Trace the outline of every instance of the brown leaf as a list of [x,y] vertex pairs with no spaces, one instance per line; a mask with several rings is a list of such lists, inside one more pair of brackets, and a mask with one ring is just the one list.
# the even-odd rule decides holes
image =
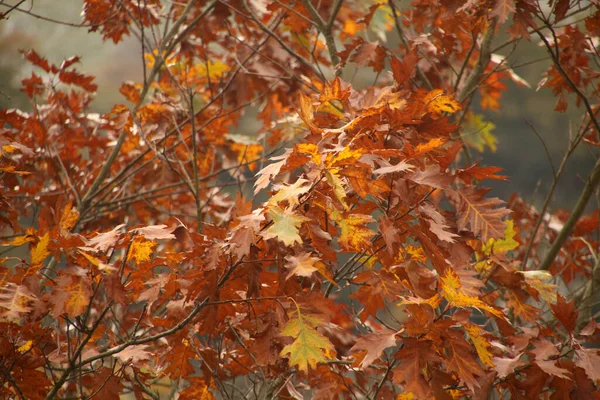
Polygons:
[[484,198],[486,190],[477,190],[473,187],[466,187],[459,191],[453,191],[452,195],[458,198],[459,205],[457,211],[457,224],[459,230],[465,230],[469,225],[471,231],[476,235],[481,235],[482,241],[486,242],[490,239],[503,238],[506,226],[503,221],[504,217],[510,214],[511,211],[503,207],[504,202],[497,198]]
[[366,335],[359,338],[350,350],[351,353],[355,352],[364,351],[368,352],[359,365],[359,369],[364,369],[371,365],[375,360],[379,358],[385,349],[396,346],[396,332],[388,329],[382,329],[384,330],[374,332]]
[[515,0],[496,0],[496,3],[490,15],[491,16],[497,16],[499,24],[502,24],[508,19],[509,15],[515,12]]
[[575,310],[575,304],[574,299],[567,303],[566,299],[562,296],[558,294],[556,304],[549,304],[555,316],[561,323],[565,328],[570,335],[575,329],[579,312]]
[[404,384],[406,392],[413,392],[418,399],[428,399],[432,392],[431,387],[423,375],[422,370],[428,362],[436,363],[441,361],[439,357],[432,348],[432,343],[427,340],[417,340],[413,338],[403,339],[403,347],[396,354],[395,358],[401,361],[401,364],[393,369],[393,382],[397,384]]
[[576,357],[575,362],[576,365],[584,370],[589,378],[596,383],[600,378],[600,354],[597,349],[589,348],[587,349],[583,348],[575,350]]

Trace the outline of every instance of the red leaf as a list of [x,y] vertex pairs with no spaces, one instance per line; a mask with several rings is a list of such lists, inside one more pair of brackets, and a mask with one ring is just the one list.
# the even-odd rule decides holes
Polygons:
[[64,83],[68,84],[72,84],[80,87],[89,92],[94,92],[97,90],[98,86],[92,82],[96,79],[92,76],[87,76],[79,73],[75,71],[63,71],[65,70],[59,72],[59,79]]
[[383,330],[374,332],[359,338],[350,350],[350,352],[366,351],[366,355],[359,364],[359,368],[364,369],[371,365],[374,361],[380,357],[383,351],[387,348],[396,346],[396,332],[384,328]]
[[43,69],[48,73],[52,71],[55,72],[56,68],[50,64],[46,58],[42,57],[31,48],[28,52],[21,50],[21,52],[26,60],[30,61],[34,65],[39,67]]
[[576,322],[579,314],[575,309],[575,304],[573,299],[568,304],[564,297],[558,294],[557,298],[557,302],[555,305],[551,304],[550,305],[555,316],[562,324],[564,326],[568,333],[572,333],[576,326]]

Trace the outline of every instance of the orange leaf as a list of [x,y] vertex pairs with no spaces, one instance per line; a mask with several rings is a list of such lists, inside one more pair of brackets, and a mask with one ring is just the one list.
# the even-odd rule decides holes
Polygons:
[[127,257],[127,261],[130,261],[131,259],[135,259],[136,263],[140,264],[149,261],[152,254],[157,245],[154,241],[147,240],[142,236],[136,236],[133,241],[129,250],[129,253]]

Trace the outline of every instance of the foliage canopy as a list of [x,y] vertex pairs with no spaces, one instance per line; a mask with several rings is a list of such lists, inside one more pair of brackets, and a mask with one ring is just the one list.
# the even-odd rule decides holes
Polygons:
[[[129,34],[139,38],[143,59],[143,81],[122,83],[123,102],[102,116],[89,111],[96,87],[93,77],[76,70],[78,56],[54,64],[32,49],[22,54],[36,69],[21,84],[31,103],[31,110],[0,110],[0,220],[4,231],[0,290],[0,395],[4,398],[36,399],[149,398],[210,399],[214,398],[415,399],[507,398],[600,399],[600,357],[594,303],[600,278],[599,211],[584,215],[585,207],[599,188],[600,162],[590,171],[574,210],[548,213],[548,205],[565,163],[577,146],[600,146],[598,114],[600,13],[597,1],[471,0],[416,0],[402,8],[398,2],[341,0],[301,1],[232,0],[228,1],[84,0],[81,27],[116,44]],[[548,70],[537,86],[550,89],[557,99],[555,112],[575,107],[582,112],[543,208],[538,210],[516,195],[507,202],[489,195],[485,180],[506,180],[499,168],[482,165],[482,151],[497,146],[492,126],[474,108],[500,110],[507,81],[528,85],[511,67],[511,49],[530,40],[548,49]],[[374,75],[365,88],[351,84],[353,73]],[[243,128],[255,112],[260,126],[256,133]]]

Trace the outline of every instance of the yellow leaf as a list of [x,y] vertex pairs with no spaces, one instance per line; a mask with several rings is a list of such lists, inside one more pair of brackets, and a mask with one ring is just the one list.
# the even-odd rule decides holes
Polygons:
[[441,286],[443,295],[452,306],[462,308],[467,307],[471,307],[486,311],[500,318],[506,319],[505,318],[504,314],[499,310],[485,303],[476,297],[467,295],[460,291],[462,287],[459,277],[455,271],[450,268],[446,268],[445,272],[441,280]]
[[33,342],[33,340],[29,340],[16,349],[20,353],[24,353],[28,351],[32,348]]
[[375,233],[369,229],[365,225],[375,221],[370,215],[341,213],[337,210],[333,208],[328,209],[330,218],[337,224],[340,229],[340,236],[338,242],[344,250],[351,251],[363,251],[363,250],[371,247],[371,238]]
[[25,175],[29,175],[32,173],[27,171],[22,171],[16,170],[15,166],[7,166],[5,167],[0,167],[0,171],[4,171],[4,172],[16,174],[21,176]]
[[311,277],[313,273],[319,270],[316,265],[319,261],[318,257],[313,257],[308,253],[304,252],[297,256],[287,256],[285,259],[289,262],[284,266],[290,270],[286,279],[288,279],[294,275],[304,277]]
[[31,260],[30,265],[31,273],[28,274],[37,272],[41,266],[44,260],[50,253],[48,249],[50,238],[49,233],[47,233],[41,237],[35,248],[31,249]]
[[416,399],[415,395],[411,392],[407,392],[409,393],[405,393],[399,394],[396,398],[396,400],[416,400]]
[[489,349],[491,346],[487,339],[483,336],[484,332],[480,327],[471,323],[467,323],[463,325],[469,337],[474,345],[478,355],[483,365],[494,367],[492,360],[492,355]]
[[300,109],[298,113],[301,118],[312,131],[319,131],[316,127],[312,122],[314,118],[314,110],[311,98],[300,93]]
[[359,28],[359,24],[358,24],[351,18],[346,18],[344,22],[343,32],[347,34],[353,38],[356,34]]
[[321,318],[315,315],[302,315],[299,306],[297,310],[287,323],[281,333],[282,336],[289,336],[295,339],[293,343],[284,347],[280,353],[281,357],[289,355],[290,365],[297,366],[300,371],[308,371],[309,368],[315,368],[317,364],[328,360],[328,354],[332,354],[335,349],[329,339],[317,331],[316,327],[326,324]]
[[207,77],[211,80],[218,80],[231,68],[226,64],[221,61],[214,62],[209,60],[209,61],[196,64],[193,72],[200,77]]
[[154,249],[158,245],[154,242],[146,239],[142,236],[136,236],[133,241],[129,250],[127,262],[134,258],[137,264],[143,263],[149,261]]
[[441,114],[445,112],[453,114],[462,109],[460,103],[450,96],[444,94],[442,89],[435,89],[426,95],[423,101],[427,107],[427,111],[436,114]]
[[326,101],[319,106],[317,110],[318,112],[327,113],[333,115],[339,119],[343,119],[345,117],[344,116],[343,112],[330,101]]
[[17,236],[15,237],[9,242],[1,244],[3,246],[20,246],[27,243],[34,242],[37,240],[37,236],[35,234],[35,229],[31,228],[28,228],[25,235]]
[[517,248],[519,244],[518,242],[514,240],[516,233],[514,230],[514,224],[512,219],[505,221],[506,226],[505,231],[505,235],[503,239],[489,239],[487,243],[482,246],[482,252],[487,255],[496,254],[503,254],[508,252]]
[[287,246],[290,246],[296,243],[302,243],[302,239],[299,234],[299,228],[302,223],[308,221],[309,218],[294,213],[293,209],[289,208],[282,210],[279,206],[269,207],[268,215],[273,223],[262,235],[264,239],[276,238],[282,242]]
[[327,160],[327,166],[330,167],[337,165],[349,164],[353,164],[354,162],[359,160],[363,154],[361,150],[351,150],[349,146],[346,146],[343,150],[336,154],[329,156]]
[[11,145],[2,145],[1,148],[3,152],[8,153],[12,153],[16,151],[18,149],[15,146]]
[[483,115],[476,114],[469,112],[465,119],[465,133],[463,137],[467,144],[481,152],[485,151],[486,145],[492,152],[496,152],[497,148],[497,137],[491,133],[495,129],[495,125],[491,122],[483,120]]
[[318,146],[312,143],[303,143],[295,145],[295,150],[297,153],[310,155],[312,160],[315,164],[320,165],[321,163],[321,155]]
[[430,140],[426,143],[420,144],[415,148],[415,153],[413,157],[424,154],[441,146],[442,146],[445,142],[446,141],[440,138],[435,138]]
[[269,200],[267,205],[272,206],[278,205],[279,202],[287,201],[290,206],[294,206],[299,204],[299,199],[303,194],[307,193],[311,186],[309,181],[305,179],[299,178],[294,184],[290,185],[282,185],[278,187],[278,192],[273,196]]
[[347,203],[345,201],[346,197],[346,193],[341,180],[337,175],[337,169],[330,169],[332,170],[327,169],[325,172],[325,176],[328,183],[333,188],[334,194],[338,200],[342,205],[344,209],[348,209]]
[[64,310],[69,316],[74,317],[82,314],[85,312],[90,301],[90,297],[92,293],[91,287],[88,281],[84,279],[75,279],[63,290],[69,294],[64,304]]
[[78,249],[78,252],[84,256],[91,264],[95,266],[100,270],[109,273],[116,269],[111,265],[103,263],[101,260],[82,251],[82,250]]
[[554,277],[547,271],[543,270],[537,270],[535,271],[516,271],[524,276],[525,282],[539,292],[541,298],[545,301],[551,304],[556,304],[557,300],[557,286],[553,284],[545,283]]
[[71,230],[75,225],[79,218],[79,213],[77,209],[73,208],[71,203],[68,203],[66,207],[64,208],[59,225],[61,234],[63,234]]
[[427,260],[426,256],[425,256],[423,248],[419,246],[408,245],[405,249],[406,253],[408,253],[410,256],[412,260],[425,263]]

